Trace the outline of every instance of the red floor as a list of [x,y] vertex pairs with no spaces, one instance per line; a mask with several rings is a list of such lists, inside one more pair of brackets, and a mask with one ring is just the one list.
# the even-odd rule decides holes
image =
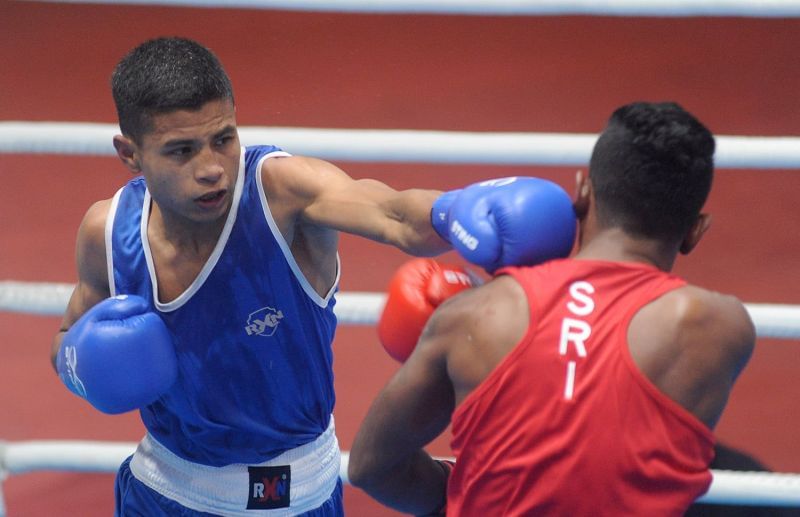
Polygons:
[[[33,3],[0,1],[0,120],[116,121],[107,83],[113,65],[131,46],[158,34],[196,37],[219,54],[236,88],[239,124],[319,127],[598,132],[615,106],[634,100],[676,100],[695,113],[717,134],[800,135],[800,69],[794,64],[800,40],[800,21],[794,20],[381,16],[292,13],[278,11],[157,8]],[[797,232],[800,177],[796,171],[720,171],[707,209],[716,214],[712,231],[693,257],[680,260],[676,271],[694,283],[735,294],[747,302],[800,303],[800,243]],[[128,176],[116,159],[61,156],[0,155],[0,279],[73,282],[74,235],[81,217],[91,201],[110,196]],[[59,319],[0,313],[0,440],[64,438],[135,441],[144,432],[135,414],[112,417],[98,414],[63,389],[48,365],[49,339],[58,327]],[[717,433],[723,441],[748,450],[776,470],[800,472],[800,448],[797,444],[800,386],[796,384],[798,342],[762,340],[733,394]],[[335,344],[338,399],[336,415],[340,443],[347,450],[370,401],[396,368],[377,343],[374,328],[341,326]],[[113,507],[113,478],[109,475],[33,473],[8,478],[3,485],[10,516],[110,515]],[[529,173],[551,178],[571,189],[572,169],[368,164],[339,163],[354,176],[379,178],[398,188],[414,186],[444,189],[487,177]],[[382,291],[393,269],[406,258],[398,251],[354,238],[342,238],[343,291]],[[349,489],[345,500],[350,515],[394,515]],[[446,439],[439,439],[431,449],[438,454],[448,454]]]

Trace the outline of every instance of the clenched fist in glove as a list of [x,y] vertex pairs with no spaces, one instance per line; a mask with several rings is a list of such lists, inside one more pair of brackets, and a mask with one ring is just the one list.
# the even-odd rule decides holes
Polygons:
[[147,303],[142,297],[130,295],[121,295],[104,300],[87,311],[68,331],[61,342],[56,361],[56,368],[61,379],[71,391],[90,402],[96,409],[109,414],[121,413],[142,407],[151,403],[171,387],[177,377],[177,360],[170,335],[160,316],[149,310]]
[[390,356],[403,363],[411,354],[429,318],[436,308],[448,298],[463,290],[478,284],[479,279],[462,267],[441,264],[432,259],[418,258],[408,262],[399,268],[390,281],[386,302],[377,327],[380,341]]
[[510,177],[490,180],[470,185],[462,189],[443,193],[433,204],[431,215],[432,226],[442,238],[450,242],[460,255],[470,262],[480,266],[490,273],[503,266],[535,265],[551,259],[566,257],[572,248],[576,230],[576,218],[569,195],[558,185],[550,181],[533,177]]

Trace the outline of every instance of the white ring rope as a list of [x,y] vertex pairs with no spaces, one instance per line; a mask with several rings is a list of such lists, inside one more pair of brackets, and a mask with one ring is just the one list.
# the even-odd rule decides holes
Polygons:
[[[62,283],[29,282],[11,281],[0,281],[0,312],[12,312],[45,316],[59,316],[63,315],[70,297],[74,288],[74,284]],[[336,294],[337,302],[335,308],[335,312],[340,323],[355,325],[372,325],[376,323],[385,302],[385,295],[380,293],[358,292]]]
[[[63,283],[45,283],[10,281],[0,281],[0,312],[14,312],[41,315],[62,315],[75,285]],[[787,339],[800,338],[800,305],[762,304],[744,304],[755,324],[758,337]],[[385,294],[365,292],[338,293],[335,312],[340,323],[354,325],[376,325],[385,302]]]
[[[273,143],[292,152],[332,160],[367,162],[414,162],[468,164],[578,166],[587,165],[597,134],[501,132],[476,132],[369,129],[329,129],[245,126],[239,128],[243,145]],[[0,153],[39,153],[114,156],[112,137],[120,132],[116,124],[86,123],[0,121]],[[716,137],[715,165],[720,168],[800,169],[800,137],[789,136],[773,137],[720,135]]]
[[[795,17],[800,16],[800,3],[796,0],[572,0],[384,0],[372,0],[116,0],[115,4],[164,5],[191,7],[212,7],[274,9],[304,11],[349,12],[395,14],[402,13],[423,14],[500,15],[536,15],[541,16],[564,15],[647,16],[658,17],[699,16]],[[110,3],[109,0],[47,0],[65,3]]]
[[[19,474],[37,471],[72,471],[106,473],[115,473],[124,459],[134,452],[137,444],[133,442],[113,442],[101,443],[86,441],[59,441],[35,440],[28,441],[0,443],[0,480],[3,474]],[[721,504],[788,506],[800,506],[800,474],[761,472],[743,472],[712,470],[713,480],[709,491],[697,501],[706,503]],[[348,485],[347,471],[349,452],[343,451],[339,477]]]

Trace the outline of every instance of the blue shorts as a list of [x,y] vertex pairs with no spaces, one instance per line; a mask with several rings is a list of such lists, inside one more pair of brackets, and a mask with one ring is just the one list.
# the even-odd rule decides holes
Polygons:
[[[115,489],[115,517],[195,517],[204,516],[213,517],[213,514],[193,510],[185,507],[176,502],[161,495],[148,487],[135,478],[130,469],[129,464],[132,457],[128,457],[122,464],[116,476]],[[330,498],[319,507],[301,515],[309,517],[340,517],[344,515],[342,482],[339,480],[335,489]]]

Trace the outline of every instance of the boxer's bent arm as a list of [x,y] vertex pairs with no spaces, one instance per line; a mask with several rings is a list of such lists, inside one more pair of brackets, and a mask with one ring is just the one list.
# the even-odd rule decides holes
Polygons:
[[[523,289],[509,276],[500,276],[481,286],[465,290],[446,300],[432,315],[411,355],[373,404],[357,436],[350,455],[349,474],[351,483],[362,488],[374,498],[401,511],[423,513],[437,509],[433,503],[438,493],[440,506],[444,501],[447,474],[421,449],[446,428],[454,409],[488,374],[524,336],[529,324],[529,310]],[[428,478],[421,477],[422,468]]]
[[451,249],[432,228],[430,219],[432,203],[441,192],[433,190],[413,189],[398,191],[379,181],[370,179],[353,179],[333,164],[318,159],[296,156],[264,161],[262,176],[268,197],[277,198],[283,206],[295,204],[294,210],[302,223],[315,225],[362,236],[377,241],[393,245],[410,254],[420,256],[432,256]]
[[59,330],[54,337],[51,347],[51,363],[55,370],[55,362],[64,335],[75,322],[89,309],[110,295],[107,272],[105,242],[105,224],[110,204],[110,200],[96,202],[87,212],[79,228],[76,245],[76,259],[78,270],[78,281],[69,301]]
[[447,348],[461,337],[457,320],[447,313],[446,302],[433,315],[413,353],[374,401],[354,441],[350,454],[348,475],[351,483],[385,505],[400,511],[419,515],[433,512],[442,507],[445,501],[447,474],[422,448],[446,429],[455,404],[454,393],[447,372]]

